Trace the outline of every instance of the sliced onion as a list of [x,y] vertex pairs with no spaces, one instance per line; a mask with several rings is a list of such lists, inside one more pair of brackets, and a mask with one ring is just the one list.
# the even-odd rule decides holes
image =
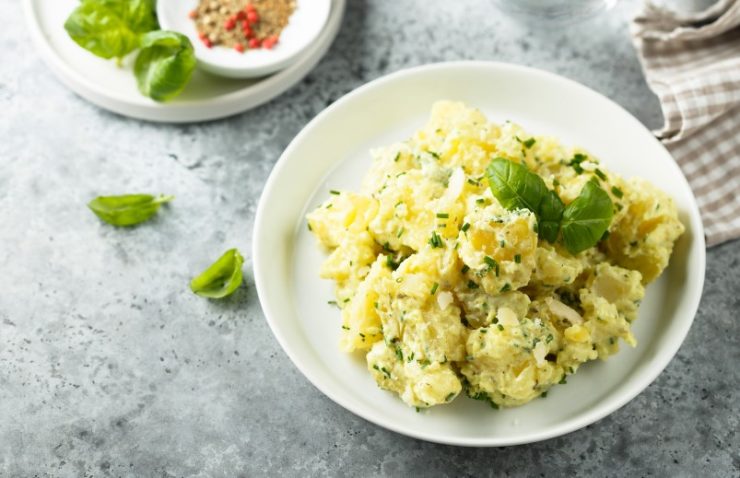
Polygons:
[[519,322],[516,313],[511,309],[507,307],[502,307],[498,309],[496,316],[500,324],[505,327],[510,326],[518,326]]
[[454,301],[452,293],[447,291],[437,292],[437,302],[440,308],[444,310]]
[[579,324],[583,323],[583,319],[581,315],[576,311],[570,307],[563,303],[551,297],[544,299],[552,312],[552,313],[559,317],[567,320],[571,322],[571,324]]

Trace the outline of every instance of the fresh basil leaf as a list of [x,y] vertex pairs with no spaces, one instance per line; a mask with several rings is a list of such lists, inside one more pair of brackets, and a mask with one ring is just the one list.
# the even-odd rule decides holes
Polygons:
[[144,35],[141,40],[141,50],[136,59],[134,67],[134,71],[139,89],[141,93],[157,101],[165,101],[179,94],[187,84],[196,66],[196,60],[191,42],[186,36],[176,32],[166,31],[153,31]]
[[557,239],[560,228],[560,224],[565,207],[558,195],[554,191],[549,190],[544,197],[541,203],[537,214],[538,218],[538,229],[539,237],[551,243],[555,243]]
[[96,198],[88,203],[88,207],[101,219],[106,222],[115,226],[132,226],[147,221],[157,212],[161,205],[174,199],[174,196],[167,196],[161,195],[157,197],[146,194],[130,194],[132,195],[110,196],[101,196]]
[[539,209],[540,204],[547,191],[547,187],[540,176],[529,171],[524,165],[502,158],[494,158],[487,168],[486,173],[492,193],[505,208],[511,210],[524,208],[536,213]]
[[159,27],[154,12],[154,5],[152,0],[86,0],[69,15],[64,25],[65,29],[71,38],[79,45],[94,54],[105,59],[116,58],[121,58],[138,47],[140,35]]
[[223,298],[233,293],[241,284],[243,280],[242,267],[244,260],[237,249],[231,249],[227,251],[215,262],[202,273],[191,280],[190,286],[192,291],[199,296],[216,299]]
[[594,181],[590,181],[585,184],[578,197],[565,208],[561,226],[564,245],[569,252],[576,254],[596,245],[608,228],[613,216],[613,206],[609,195]]

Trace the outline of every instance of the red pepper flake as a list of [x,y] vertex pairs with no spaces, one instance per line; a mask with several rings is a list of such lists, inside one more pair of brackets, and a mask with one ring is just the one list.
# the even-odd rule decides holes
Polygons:
[[272,36],[264,39],[262,43],[262,46],[267,49],[271,49],[276,45],[278,41],[278,37]]

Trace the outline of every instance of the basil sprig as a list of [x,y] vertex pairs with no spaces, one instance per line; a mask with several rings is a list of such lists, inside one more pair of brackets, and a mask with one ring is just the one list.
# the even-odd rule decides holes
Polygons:
[[223,298],[230,295],[237,290],[243,280],[242,267],[244,260],[237,249],[230,249],[223,254],[220,258],[199,275],[192,279],[190,286],[192,291],[199,296],[216,299]]
[[174,199],[174,196],[169,196],[161,195],[156,197],[148,194],[128,194],[130,195],[110,196],[101,196],[94,199],[88,203],[88,207],[102,220],[114,226],[131,226],[139,224],[148,220],[153,217],[162,205]]
[[115,58],[120,59],[138,47],[139,35],[159,28],[154,9],[154,0],[83,0],[80,4],[69,16],[65,22],[64,27],[71,38],[79,45],[97,56],[107,59]]
[[64,25],[69,36],[81,47],[102,58],[108,59],[115,58],[120,63],[122,58],[138,49],[138,53],[134,65],[134,72],[140,92],[156,101],[166,101],[180,94],[188,83],[196,66],[196,60],[192,44],[188,38],[180,33],[160,30],[156,17],[154,0],[82,0],[81,4],[70,14]]
[[486,171],[490,189],[501,205],[509,210],[527,209],[533,212],[538,220],[538,237],[555,244],[562,230],[562,242],[570,253],[576,254],[596,245],[608,228],[613,215],[612,202],[607,193],[594,181],[589,181],[575,200],[566,207],[557,194],[553,191],[548,189],[543,179],[523,165],[504,158],[495,158],[489,165]]
[[153,31],[141,36],[141,50],[135,61],[134,70],[139,90],[145,95],[157,101],[166,101],[178,95],[188,83],[196,65],[196,60],[192,44],[186,36],[180,33],[168,31]]
[[578,197],[565,208],[561,225],[563,241],[569,252],[576,254],[597,244],[608,228],[613,216],[613,204],[608,194],[594,181],[590,181],[585,184]]

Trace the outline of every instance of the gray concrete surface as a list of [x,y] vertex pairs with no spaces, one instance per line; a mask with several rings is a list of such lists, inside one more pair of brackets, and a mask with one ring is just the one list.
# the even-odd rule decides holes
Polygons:
[[[153,125],[113,115],[84,102],[60,84],[36,55],[23,24],[18,0],[0,0],[2,58],[0,71],[0,476],[453,476],[739,476],[740,241],[709,250],[705,292],[695,324],[676,358],[654,384],[624,408],[588,428],[543,443],[502,449],[465,449],[425,443],[378,428],[333,404],[304,379],[283,353],[266,325],[255,293],[249,260],[245,266],[246,286],[228,301],[210,302],[192,295],[187,288],[189,277],[231,245],[249,252],[255,208],[262,186],[281,151],[306,122],[337,98],[365,82],[407,66],[452,59],[490,59],[531,65],[571,77],[614,99],[651,128],[661,124],[659,105],[645,84],[628,38],[627,23],[639,3],[623,1],[609,14],[581,24],[545,30],[509,21],[485,1],[351,0],[343,28],[329,53],[305,80],[271,103],[228,120],[185,126]],[[176,202],[148,226],[117,231],[100,223],[84,206],[97,193],[159,191],[177,195]]]

